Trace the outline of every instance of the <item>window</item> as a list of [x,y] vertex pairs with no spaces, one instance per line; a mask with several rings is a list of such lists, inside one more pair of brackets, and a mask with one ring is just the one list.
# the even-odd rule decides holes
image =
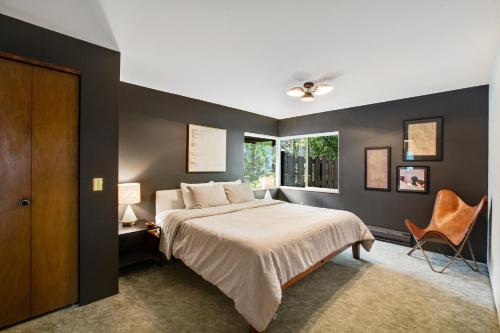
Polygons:
[[281,138],[280,142],[281,176],[281,185],[284,186],[314,190],[322,189],[332,192],[339,189],[338,170],[339,146],[339,139],[338,132],[326,133]]
[[339,186],[338,168],[339,152],[339,136],[338,132],[316,134],[285,137],[281,138],[250,133],[245,133],[244,142],[244,180],[255,189],[265,189],[279,186],[313,191],[332,192],[338,192]]
[[259,189],[264,189],[271,188],[276,186],[276,138],[267,136],[247,133],[245,133],[244,146],[244,178],[245,182],[250,184],[252,188]]

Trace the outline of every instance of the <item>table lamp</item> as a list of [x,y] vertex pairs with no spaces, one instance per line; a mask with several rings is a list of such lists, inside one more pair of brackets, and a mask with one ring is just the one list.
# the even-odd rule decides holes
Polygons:
[[137,220],[137,218],[131,206],[129,205],[140,203],[140,183],[124,183],[118,185],[118,203],[121,204],[127,205],[124,215],[120,222],[124,225],[134,225]]

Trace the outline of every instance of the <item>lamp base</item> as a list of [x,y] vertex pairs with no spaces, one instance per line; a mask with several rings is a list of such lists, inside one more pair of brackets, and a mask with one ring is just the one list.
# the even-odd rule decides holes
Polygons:
[[132,226],[136,224],[136,221],[127,222],[121,221],[119,222],[122,223],[123,226]]

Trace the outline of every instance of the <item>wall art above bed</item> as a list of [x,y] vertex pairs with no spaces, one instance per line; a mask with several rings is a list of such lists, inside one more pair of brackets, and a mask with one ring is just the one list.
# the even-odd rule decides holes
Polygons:
[[191,124],[188,124],[188,157],[187,166],[188,172],[226,172],[226,138],[227,134],[225,129],[221,129]]

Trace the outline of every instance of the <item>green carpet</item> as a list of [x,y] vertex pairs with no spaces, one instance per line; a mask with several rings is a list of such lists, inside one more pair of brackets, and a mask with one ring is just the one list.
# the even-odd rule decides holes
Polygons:
[[[405,256],[407,248],[382,242],[376,242],[371,253],[362,252],[362,261],[353,260],[349,250],[296,285],[286,290],[275,320],[271,323],[266,332],[490,332],[500,332],[489,281],[488,274],[471,272],[463,263],[456,262],[446,274],[432,273],[423,259]],[[227,298],[215,287],[208,283],[177,260],[160,267],[153,264],[138,265],[122,272],[120,279],[120,294],[86,306],[61,310],[7,329],[5,333],[20,332],[198,332],[248,332],[248,326],[242,317],[237,313],[231,300]],[[439,263],[437,254],[433,259]]]

